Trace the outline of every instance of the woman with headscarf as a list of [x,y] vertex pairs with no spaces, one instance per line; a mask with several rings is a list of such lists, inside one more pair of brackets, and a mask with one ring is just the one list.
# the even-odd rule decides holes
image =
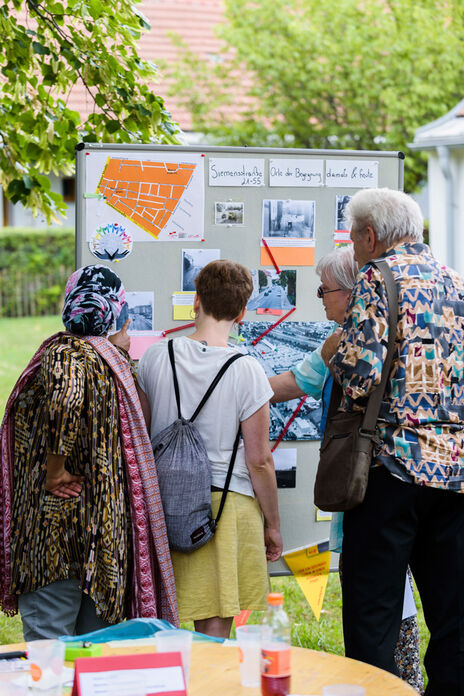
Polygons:
[[[26,640],[81,634],[137,616],[156,617],[178,623],[173,575],[152,452],[127,352],[106,339],[125,303],[125,291],[119,276],[103,265],[83,267],[71,275],[66,287],[63,322],[68,331],[54,335],[43,343],[17,382],[8,402],[1,432],[2,475],[1,479],[2,535],[0,539],[0,605],[6,613],[14,613],[19,605]],[[126,325],[120,334],[118,343],[124,343]]]

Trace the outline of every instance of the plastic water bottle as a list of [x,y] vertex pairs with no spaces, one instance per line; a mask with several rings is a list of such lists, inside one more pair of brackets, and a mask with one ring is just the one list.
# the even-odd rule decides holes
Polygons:
[[262,625],[261,692],[262,696],[288,696],[290,689],[290,664],[291,654],[290,623],[287,615],[283,608],[283,595],[279,593],[269,593],[268,598],[268,608],[263,618]]

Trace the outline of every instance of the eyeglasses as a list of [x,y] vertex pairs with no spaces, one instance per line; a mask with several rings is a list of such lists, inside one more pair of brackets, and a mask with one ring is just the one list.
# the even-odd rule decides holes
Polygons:
[[340,288],[329,290],[324,289],[322,283],[317,289],[316,293],[318,298],[322,299],[324,295],[335,292],[342,291],[342,289]]

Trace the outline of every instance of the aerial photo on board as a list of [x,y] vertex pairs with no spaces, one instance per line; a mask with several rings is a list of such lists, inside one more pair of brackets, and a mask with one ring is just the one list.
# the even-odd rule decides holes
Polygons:
[[[333,330],[334,324],[330,322],[298,322],[286,321],[274,328],[254,346],[252,342],[271,326],[273,322],[245,322],[240,325],[240,334],[243,339],[242,350],[256,358],[264,368],[267,377],[271,377],[287,371],[303,360],[306,355],[318,347]],[[285,435],[284,440],[320,440],[321,401],[308,396],[304,404]],[[276,440],[297,406],[300,399],[271,405],[270,440]]]

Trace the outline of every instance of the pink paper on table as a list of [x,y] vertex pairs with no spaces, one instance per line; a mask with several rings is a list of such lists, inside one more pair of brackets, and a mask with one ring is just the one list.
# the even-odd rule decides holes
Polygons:
[[157,332],[156,334],[140,336],[140,335],[137,336],[131,335],[131,344],[129,353],[132,359],[138,360],[149,347],[163,339],[162,332]]

